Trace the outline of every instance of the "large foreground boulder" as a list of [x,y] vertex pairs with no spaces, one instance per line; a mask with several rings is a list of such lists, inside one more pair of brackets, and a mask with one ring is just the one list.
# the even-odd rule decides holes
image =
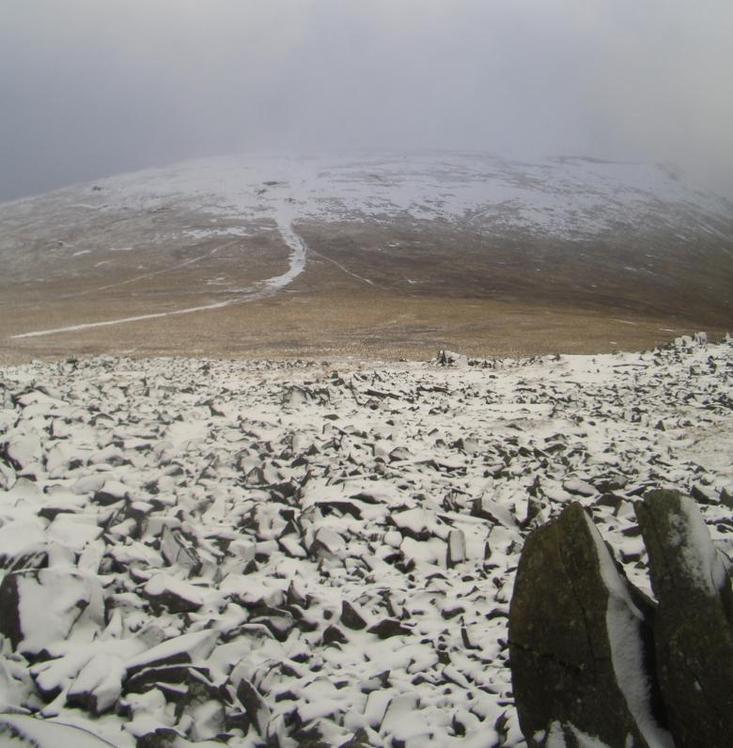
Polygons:
[[712,544],[708,530],[693,499],[673,491],[654,491],[636,505],[637,517],[648,552],[652,586],[659,603],[654,625],[654,633],[659,681],[677,747],[704,746],[710,748],[729,746],[733,743],[733,593],[730,580],[720,557]]
[[558,518],[536,530],[527,538],[518,569],[510,611],[509,630],[512,677],[519,722],[529,746],[562,745],[579,746],[592,737],[610,746],[671,746],[669,735],[658,726],[660,715],[654,687],[653,645],[650,640],[654,611],[653,605],[622,576],[588,515],[578,503],[568,505]]

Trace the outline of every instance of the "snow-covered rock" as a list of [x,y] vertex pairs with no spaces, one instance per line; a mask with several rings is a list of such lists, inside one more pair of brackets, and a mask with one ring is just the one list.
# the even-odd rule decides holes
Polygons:
[[0,374],[0,634],[0,700],[9,708],[87,728],[116,745],[134,745],[137,740],[211,740],[243,746],[278,741],[282,748],[304,742],[427,745],[522,744],[508,667],[507,620],[518,559],[527,533],[577,500],[616,550],[629,580],[649,594],[647,559],[634,515],[634,501],[648,489],[663,486],[706,497],[699,509],[718,552],[733,551],[730,509],[733,439],[733,341],[717,344],[691,339],[647,353],[470,362],[464,367],[409,363],[318,362],[261,362],[104,358],[4,368]]
[[515,582],[509,621],[510,652],[515,698],[523,733],[531,746],[544,745],[554,728],[564,733],[576,729],[596,737],[603,745],[648,746],[672,745],[668,736],[660,729],[651,706],[659,696],[649,648],[654,607],[620,575],[607,548],[584,509],[578,503],[570,503],[555,520],[532,532],[524,546]]
[[648,551],[652,585],[659,602],[654,628],[657,665],[662,693],[678,745],[700,744],[723,747],[728,744],[733,730],[733,591],[722,554],[714,546],[700,510],[691,498],[674,491],[654,491],[636,506],[639,521]]

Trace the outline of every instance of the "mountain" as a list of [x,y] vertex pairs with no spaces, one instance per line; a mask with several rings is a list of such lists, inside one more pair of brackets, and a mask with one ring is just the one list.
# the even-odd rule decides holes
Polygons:
[[323,158],[244,156],[200,160],[110,178],[0,205],[1,302],[5,312],[0,332],[4,356],[57,355],[62,351],[140,350],[150,352],[328,354],[366,351],[381,355],[418,354],[451,342],[480,354],[561,350],[602,350],[653,343],[700,326],[717,333],[728,329],[733,313],[733,203],[686,186],[673,171],[662,166],[560,157],[537,163],[515,162],[475,153],[377,154]]

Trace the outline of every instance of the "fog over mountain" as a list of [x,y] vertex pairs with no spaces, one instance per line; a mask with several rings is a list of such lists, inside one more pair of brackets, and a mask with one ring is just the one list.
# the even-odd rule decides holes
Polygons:
[[545,155],[572,154],[676,164],[691,182],[733,195],[733,98],[727,94],[733,62],[733,7],[728,0],[668,3],[657,0],[523,0],[501,1],[471,0],[279,0],[267,3],[248,0],[106,0],[4,0],[0,37],[0,201],[37,193],[70,183],[187,158],[240,151],[317,152],[363,148],[423,148],[470,149],[529,159]]

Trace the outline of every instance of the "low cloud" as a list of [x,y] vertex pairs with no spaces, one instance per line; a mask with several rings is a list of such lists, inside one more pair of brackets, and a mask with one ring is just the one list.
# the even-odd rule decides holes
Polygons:
[[37,192],[76,181],[195,156],[243,150],[317,151],[361,147],[474,149],[529,158],[541,155],[572,154],[674,163],[700,184],[733,194],[733,101],[728,80],[733,66],[733,6],[728,0],[670,3],[659,0],[440,0],[158,0],[4,0],[0,42],[0,200]]

